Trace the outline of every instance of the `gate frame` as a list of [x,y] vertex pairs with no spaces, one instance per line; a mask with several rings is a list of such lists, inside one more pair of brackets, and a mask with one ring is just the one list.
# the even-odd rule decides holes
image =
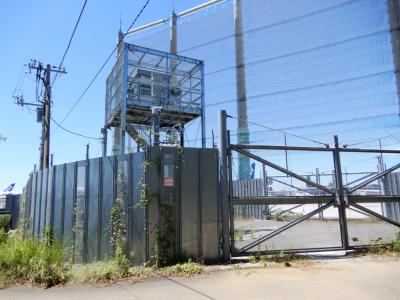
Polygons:
[[[364,149],[339,147],[339,140],[337,135],[334,136],[334,147],[318,147],[284,146],[231,144],[229,131],[226,124],[228,116],[223,109],[220,113],[220,157],[221,161],[220,168],[222,212],[222,254],[225,261],[234,256],[249,256],[249,250],[311,217],[333,206],[338,207],[341,242],[341,247],[306,248],[258,251],[262,254],[271,254],[279,252],[291,253],[332,251],[336,250],[351,250],[372,247],[381,245],[369,245],[353,246],[349,245],[346,210],[352,207],[366,214],[391,224],[400,228],[400,224],[359,204],[379,202],[383,203],[400,202],[400,195],[393,196],[379,195],[351,195],[356,191],[372,182],[377,180],[400,168],[400,162],[388,169],[378,173],[371,177],[357,180],[361,182],[353,186],[343,184],[340,157],[340,153],[375,153],[400,154],[400,150]],[[232,187],[233,183],[232,176],[232,151],[255,160],[318,189],[321,193],[315,196],[297,196],[275,197],[264,196],[248,197],[234,197]],[[233,205],[251,205],[258,204],[270,205],[283,204],[317,204],[322,205],[305,215],[290,222],[261,237],[237,250],[234,247],[234,226]],[[335,186],[331,189],[249,152],[249,150],[269,150],[331,152],[333,157],[335,180]]]

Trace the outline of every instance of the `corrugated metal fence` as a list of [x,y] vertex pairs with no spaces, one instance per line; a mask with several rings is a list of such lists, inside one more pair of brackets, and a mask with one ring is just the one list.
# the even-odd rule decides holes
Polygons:
[[[59,165],[32,174],[24,191],[26,230],[36,236],[43,236],[44,228],[49,226],[52,230],[54,239],[62,241],[65,249],[78,261],[86,262],[111,257],[110,244],[110,222],[112,206],[121,189],[128,189],[131,193],[125,193],[126,197],[125,202],[128,208],[125,220],[129,226],[132,218],[142,220],[142,224],[138,224],[144,232],[144,208],[134,205],[139,201],[137,187],[143,176],[143,165],[145,152],[119,156],[98,158]],[[133,242],[140,243],[144,235],[124,235],[129,249]],[[122,181],[117,179],[121,174],[124,176]]]
[[[258,179],[249,179],[237,180],[233,181],[233,197],[247,197],[268,196],[268,188],[267,179],[260,178]],[[267,209],[268,205],[234,205],[234,213],[236,217],[250,217],[260,219],[265,219],[265,210]]]
[[[386,195],[400,195],[400,173],[396,172],[394,173],[388,174],[388,175],[384,177],[382,181],[385,194]],[[400,222],[400,203],[396,202],[398,203],[384,203],[384,212],[385,216],[394,220],[398,222]]]
[[[218,153],[216,149],[179,149],[168,147],[149,147],[146,152],[133,153],[125,155],[98,158],[59,165],[32,174],[24,190],[22,209],[26,234],[42,237],[46,227],[51,228],[55,240],[62,242],[67,256],[78,262],[89,262],[111,257],[111,226],[112,208],[117,199],[121,200],[122,219],[124,226],[122,239],[126,246],[126,253],[134,254],[131,258],[132,264],[139,264],[149,261],[154,255],[154,244],[160,232],[169,226],[171,230],[169,238],[172,242],[167,248],[159,251],[171,251],[173,260],[188,257],[207,260],[217,260],[219,255],[218,204]],[[166,220],[161,211],[167,206],[171,208],[171,220]]]

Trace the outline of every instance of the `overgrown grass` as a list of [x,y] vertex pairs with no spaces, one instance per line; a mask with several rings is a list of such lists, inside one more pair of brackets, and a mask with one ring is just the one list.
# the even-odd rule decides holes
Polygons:
[[373,254],[380,255],[398,257],[400,257],[400,232],[397,232],[396,237],[396,239],[389,243],[381,245],[378,244],[381,243],[382,238],[376,238],[378,239],[371,241],[376,244],[376,245],[377,246],[366,249],[362,249],[357,252],[360,253]]
[[124,280],[132,283],[140,281],[148,278],[162,276],[186,276],[184,277],[200,274],[203,270],[202,265],[191,261],[161,268],[154,267],[136,267],[130,268],[127,273],[119,266],[117,261],[115,260],[104,262],[99,262],[83,265],[76,265],[72,267],[68,277],[71,282],[75,284],[92,285],[97,285],[110,284],[120,280]]
[[0,245],[0,286],[6,286],[10,284],[24,284],[29,283],[48,287],[66,282],[66,267],[64,263],[62,247],[55,243],[51,243],[48,241],[29,238],[24,240],[16,237],[8,237]]
[[162,268],[159,270],[161,274],[166,275],[185,276],[189,276],[198,274],[202,273],[203,269],[203,267],[201,264],[194,262],[189,259],[188,261],[184,263],[180,263],[172,266]]
[[256,253],[251,256],[250,257],[249,262],[254,263],[261,263],[265,266],[269,266],[273,263],[278,264],[282,264],[288,267],[292,265],[292,263],[297,262],[309,260],[307,256],[300,255],[293,253],[286,253],[282,252],[277,255],[273,255],[269,256],[265,255],[261,255],[260,253]]
[[107,283],[111,283],[126,277],[129,273],[122,272],[119,266],[118,266],[113,259],[112,261],[108,261],[96,262],[84,265],[73,265],[68,274],[68,280],[73,283],[80,284],[89,285]]

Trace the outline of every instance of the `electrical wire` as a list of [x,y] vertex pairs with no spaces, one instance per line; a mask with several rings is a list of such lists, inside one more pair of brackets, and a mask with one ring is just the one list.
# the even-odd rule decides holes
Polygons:
[[18,77],[17,83],[13,91],[12,96],[13,98],[15,95],[16,91],[20,89],[24,81],[26,74],[26,72],[24,75],[24,67],[26,66],[23,66]]
[[[286,132],[282,130],[277,129],[260,124],[248,121],[247,122],[247,123],[253,125],[268,129],[269,130],[292,136],[297,138],[305,140],[322,145],[326,146],[324,147],[329,147],[329,144],[321,142],[308,138],[294,134]],[[242,119],[234,116],[228,115],[226,116],[235,119],[244,121]]]
[[[70,37],[69,41],[59,65],[59,69],[61,68],[65,58],[68,52],[70,47],[76,31],[87,3],[87,0],[85,0],[80,12],[79,16],[76,22],[72,33]],[[59,74],[61,74],[57,72],[51,84],[51,88],[53,86],[58,77]]]
[[[78,104],[83,98],[87,92],[96,80],[110,59],[118,48],[123,39],[113,48],[113,49],[100,68],[90,82],[77,99],[71,108],[64,117],[59,124],[60,124],[64,124],[63,123],[69,116]],[[127,32],[131,29],[143,12],[145,8],[146,8],[150,1],[151,0],[147,0],[133,21],[129,27],[126,31]],[[53,134],[54,134],[56,130],[61,126],[59,125],[58,126],[53,132]],[[125,33],[124,37],[127,34]]]
[[67,129],[60,124],[56,121],[55,121],[53,117],[50,117],[51,119],[58,127],[71,134],[85,138],[95,140],[102,140],[102,138],[97,138],[89,136],[84,135]]
[[388,138],[393,138],[397,141],[399,141],[395,138],[393,137],[400,135],[400,132],[396,132],[398,133],[395,133],[388,135],[376,138],[370,139],[355,143],[343,145],[344,149],[345,148],[352,146],[364,144],[372,142],[377,141]]

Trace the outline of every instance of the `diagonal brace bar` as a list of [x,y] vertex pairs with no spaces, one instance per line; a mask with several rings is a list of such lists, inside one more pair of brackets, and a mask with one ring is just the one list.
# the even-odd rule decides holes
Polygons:
[[330,207],[334,204],[334,200],[330,202],[305,215],[285,225],[270,233],[243,247],[236,252],[240,254],[247,251],[252,248],[273,237],[279,234],[300,223],[318,213]]
[[349,189],[348,192],[349,194],[365,186],[374,181],[383,177],[397,169],[400,168],[400,163],[382,172],[377,174],[369,179]]
[[304,192],[311,195],[315,196],[316,195],[311,192],[300,188],[290,184],[283,181],[281,181],[271,177],[269,177],[270,178],[274,181],[282,184],[296,189],[296,190]]
[[350,200],[349,204],[354,207],[366,213],[384,221],[398,227],[400,227],[400,224],[394,221],[375,212],[362,206],[351,201]]
[[238,152],[262,163],[281,172],[293,177],[312,186],[325,192],[329,194],[334,195],[334,192],[330,189],[326,187],[316,183],[310,180],[286,169],[281,167],[280,166],[266,160],[247,151],[237,148],[232,149]]

